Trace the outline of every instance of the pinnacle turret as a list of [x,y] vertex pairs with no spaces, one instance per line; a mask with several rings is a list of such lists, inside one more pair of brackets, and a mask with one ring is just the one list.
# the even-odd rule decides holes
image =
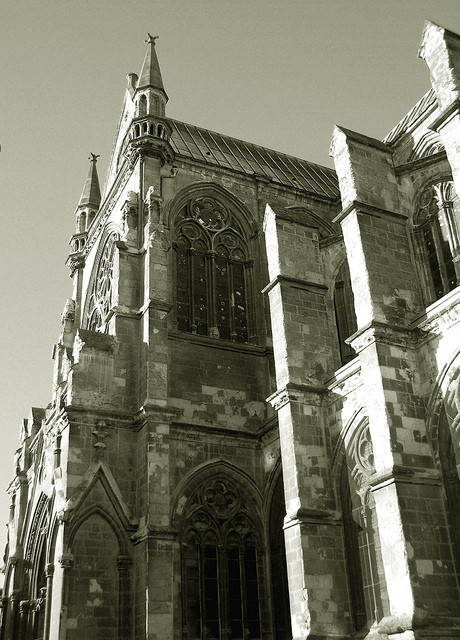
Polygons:
[[145,42],[147,45],[147,49],[143,65],[137,84],[137,90],[148,88],[151,88],[162,93],[167,101],[168,99],[163,83],[158,60],[155,49],[155,41],[159,36],[152,37],[149,33]]
[[78,207],[92,207],[96,209],[99,207],[101,200],[101,195],[99,181],[96,166],[98,155],[91,153],[89,158],[90,162],[90,165],[88,173],[80,199]]

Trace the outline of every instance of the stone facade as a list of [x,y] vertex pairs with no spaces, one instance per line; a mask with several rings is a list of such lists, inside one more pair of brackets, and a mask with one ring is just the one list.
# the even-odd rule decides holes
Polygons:
[[460,636],[460,413],[460,58],[460,36],[427,22],[420,52],[430,71],[433,87],[382,142],[337,126],[331,148],[337,172],[166,118],[167,99],[152,37],[140,76],[130,73],[116,142],[102,199],[94,154],[78,208],[68,263],[74,291],[63,309],[61,334],[54,350],[53,399],[46,410],[33,409],[22,425],[11,495],[0,640],[142,640],[360,638],[445,640]]

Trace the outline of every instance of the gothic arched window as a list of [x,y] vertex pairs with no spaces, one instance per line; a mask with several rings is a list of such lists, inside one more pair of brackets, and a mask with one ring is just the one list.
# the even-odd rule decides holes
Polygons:
[[354,358],[356,354],[350,345],[344,341],[357,331],[357,322],[354,307],[354,299],[352,290],[349,270],[347,261],[345,261],[340,268],[336,278],[334,294],[334,303],[339,344],[342,364],[345,364]]
[[457,573],[460,575],[460,481],[458,473],[457,463],[452,439],[447,418],[445,413],[443,413],[439,429],[439,457],[441,464],[446,501],[446,513],[450,531],[452,550],[452,555],[454,559]]
[[367,422],[363,422],[358,429],[348,448],[348,453],[343,463],[340,490],[347,569],[353,623],[356,631],[370,627],[387,613],[389,608],[382,560],[378,525],[374,499],[366,479],[375,472],[372,443]]
[[422,264],[426,302],[430,304],[458,286],[460,274],[459,260],[460,256],[460,243],[459,239],[460,223],[460,203],[452,181],[443,181],[431,185],[424,190],[419,198],[417,214],[415,218],[414,233],[417,243],[417,248],[422,257]]
[[211,197],[197,197],[180,210],[175,229],[176,273],[177,282],[176,293],[176,309],[178,330],[243,343],[249,342],[253,333],[250,323],[251,260],[249,260],[248,249],[243,230],[230,210],[220,202]]
[[222,480],[213,480],[202,486],[192,502],[193,506],[186,520],[182,541],[182,569],[183,625],[186,636],[191,640],[231,638],[248,640],[261,638],[261,618],[259,598],[259,577],[261,561],[259,557],[260,542],[257,529],[245,506],[238,490]]
[[101,254],[97,256],[95,266],[88,289],[89,289],[88,300],[86,307],[86,328],[93,331],[105,329],[105,325],[108,314],[113,304],[113,275],[115,248],[115,244],[118,239],[118,233],[111,233],[105,242],[101,244]]

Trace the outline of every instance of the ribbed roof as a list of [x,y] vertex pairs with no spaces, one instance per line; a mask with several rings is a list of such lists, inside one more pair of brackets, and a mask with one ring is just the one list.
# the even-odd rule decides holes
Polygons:
[[427,110],[436,104],[436,98],[433,89],[430,89],[416,104],[407,114],[387,135],[383,140],[384,143],[391,144],[408,131]]
[[334,170],[294,157],[224,135],[178,121],[169,119],[173,129],[171,143],[175,153],[179,156],[234,170],[247,175],[260,176],[279,184],[302,189],[310,193],[335,199],[340,195],[337,178]]

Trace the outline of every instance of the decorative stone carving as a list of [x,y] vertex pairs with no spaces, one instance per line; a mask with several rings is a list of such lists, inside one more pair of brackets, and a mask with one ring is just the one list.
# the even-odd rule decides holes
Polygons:
[[204,503],[216,514],[218,518],[227,518],[236,511],[240,504],[238,497],[235,492],[231,489],[223,482],[219,480],[220,481],[214,481],[205,487],[202,494]]
[[195,198],[190,202],[187,208],[188,215],[209,231],[214,232],[222,230],[229,225],[229,213],[223,204],[218,202],[214,198],[208,197]]
[[351,473],[358,486],[361,487],[370,476],[375,472],[373,446],[370,434],[368,422],[364,422],[359,428],[352,442],[350,454],[354,462],[354,466]]
[[89,298],[89,302],[86,314],[87,320],[87,329],[94,331],[101,327],[105,322],[112,305],[113,273],[114,259],[116,243],[118,240],[118,233],[114,232],[109,235],[104,245],[96,267],[96,272],[92,280]]
[[58,561],[60,565],[63,569],[69,569],[72,567],[73,561],[73,555],[71,554],[62,554],[58,559]]

